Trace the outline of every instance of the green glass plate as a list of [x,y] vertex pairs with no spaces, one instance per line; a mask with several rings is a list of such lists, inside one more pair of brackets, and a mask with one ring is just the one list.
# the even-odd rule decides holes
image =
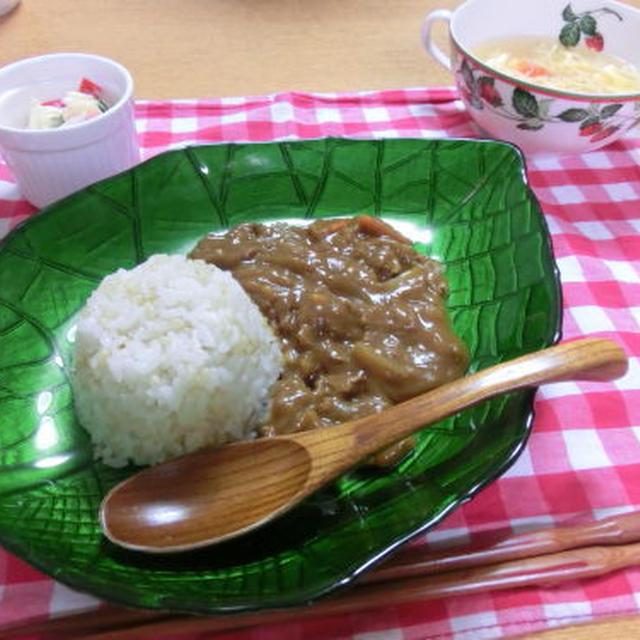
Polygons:
[[344,584],[417,533],[424,532],[506,470],[521,452],[531,428],[533,392],[527,390],[495,399],[421,432],[416,452],[388,474],[357,471],[345,476],[272,524],[237,540],[192,553],[170,556],[152,556],[123,551],[105,540],[96,521],[100,500],[107,490],[134,470],[113,470],[92,461],[89,437],[75,419],[69,379],[70,340],[76,314],[102,277],[120,267],[130,267],[157,252],[187,252],[204,233],[250,220],[299,219],[367,213],[388,218],[415,239],[417,247],[445,262],[451,290],[449,306],[455,328],[471,350],[473,370],[550,345],[559,336],[560,304],[558,277],[543,216],[526,180],[520,151],[505,143],[465,140],[393,140],[361,141],[331,138],[310,141],[192,147],[160,155],[127,172],[87,188],[55,204],[13,231],[0,245],[0,540],[6,548],[60,581],[110,601],[135,606],[193,612],[218,613],[306,604]]

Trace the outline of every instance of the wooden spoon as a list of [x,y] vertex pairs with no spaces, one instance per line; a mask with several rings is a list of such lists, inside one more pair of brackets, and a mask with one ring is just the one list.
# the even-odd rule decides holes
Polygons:
[[281,436],[238,442],[215,449],[202,450],[144,470],[113,488],[104,499],[100,512],[101,523],[106,536],[116,544],[133,550],[162,553],[190,550],[226,540],[255,529],[288,510],[310,494],[366,457],[430,424],[496,395],[546,382],[576,377],[594,380],[611,380],[624,374],[628,368],[625,353],[616,343],[605,339],[581,339],[529,354],[454,381],[384,411],[339,426]]

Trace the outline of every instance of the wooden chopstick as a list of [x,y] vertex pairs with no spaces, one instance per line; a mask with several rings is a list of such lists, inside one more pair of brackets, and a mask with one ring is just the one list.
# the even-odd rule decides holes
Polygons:
[[640,512],[611,517],[587,524],[509,536],[478,549],[456,549],[439,553],[430,553],[422,547],[407,548],[399,552],[384,564],[364,576],[350,589],[308,607],[229,616],[199,617],[152,611],[136,611],[113,607],[32,624],[20,625],[0,631],[1,638],[40,634],[52,638],[68,638],[81,637],[90,640],[132,640],[145,636],[154,637],[170,633],[215,632],[280,622],[294,617],[299,620],[341,614],[419,599],[468,594],[491,590],[550,584],[600,575],[640,562]]
[[108,631],[83,636],[88,640],[137,640],[142,637],[156,638],[168,633],[211,633],[272,624],[292,619],[301,620],[350,613],[428,598],[471,594],[491,590],[537,585],[549,585],[564,581],[592,577],[634,564],[640,563],[640,543],[608,547],[590,547],[470,569],[448,572],[433,576],[417,576],[396,581],[358,586],[338,597],[330,598],[309,607],[224,617],[198,617],[178,616],[160,621],[150,620],[132,628]]
[[579,525],[561,527],[514,535],[506,535],[502,538],[492,540],[490,544],[470,549],[466,547],[449,549],[441,552],[430,552],[422,547],[406,547],[400,550],[385,563],[361,578],[361,582],[376,582],[418,575],[432,574],[542,555],[581,547],[630,543],[640,541],[640,513],[630,513],[615,516]]

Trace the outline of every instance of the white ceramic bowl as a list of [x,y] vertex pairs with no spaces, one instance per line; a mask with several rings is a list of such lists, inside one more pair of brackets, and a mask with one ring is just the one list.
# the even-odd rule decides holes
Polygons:
[[[518,36],[550,36],[558,39],[563,28],[573,28],[579,39],[591,37],[579,29],[579,19],[586,15],[590,32],[595,24],[604,51],[632,63],[640,70],[640,10],[613,0],[551,0],[528,2],[514,0],[468,0],[453,12],[441,8],[426,15],[422,31],[423,42],[427,50],[435,59],[452,72],[469,113],[481,130],[492,137],[514,143],[527,152],[583,153],[602,147],[622,136],[640,120],[640,92],[628,94],[583,94],[546,88],[527,82],[516,80],[485,65],[469,52],[479,44],[498,38]],[[451,52],[450,58],[438,47],[432,36],[433,25],[440,20],[448,24]]]
[[[128,169],[139,161],[139,149],[136,135],[133,108],[133,81],[128,71],[120,64],[104,57],[81,53],[59,53],[28,58],[11,64],[0,69],[0,147],[5,160],[12,170],[24,197],[38,207],[42,207],[89,184]],[[83,76],[103,87],[110,107],[107,111],[91,120],[55,129],[31,130],[25,128],[33,99],[42,100],[59,99],[69,90],[75,90]]]

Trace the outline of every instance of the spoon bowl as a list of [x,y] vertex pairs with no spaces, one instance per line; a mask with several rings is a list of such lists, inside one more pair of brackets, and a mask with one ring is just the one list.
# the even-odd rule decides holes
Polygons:
[[[267,522],[286,508],[304,486],[310,472],[311,460],[308,451],[294,440],[283,438],[267,438],[234,443],[215,449],[205,449],[141,471],[126,487],[111,493],[101,512],[102,527],[108,537],[114,541],[129,540],[128,549],[169,548],[173,551],[192,549],[201,546],[204,539],[222,541]],[[149,533],[142,545],[134,543],[140,527]],[[260,472],[259,488],[253,478],[258,468]],[[185,487],[189,487],[189,499],[185,501]],[[200,523],[197,529],[192,526],[194,522]]]
[[384,411],[339,426],[264,439],[257,439],[200,451],[144,470],[113,488],[102,502],[100,518],[104,533],[113,542],[129,549],[157,553],[185,551],[224,541],[259,527],[288,510],[310,494],[366,457],[430,424],[496,395],[521,388],[569,378],[612,380],[626,373],[627,361],[624,351],[613,341],[602,339],[581,339],[532,353],[451,382]]

